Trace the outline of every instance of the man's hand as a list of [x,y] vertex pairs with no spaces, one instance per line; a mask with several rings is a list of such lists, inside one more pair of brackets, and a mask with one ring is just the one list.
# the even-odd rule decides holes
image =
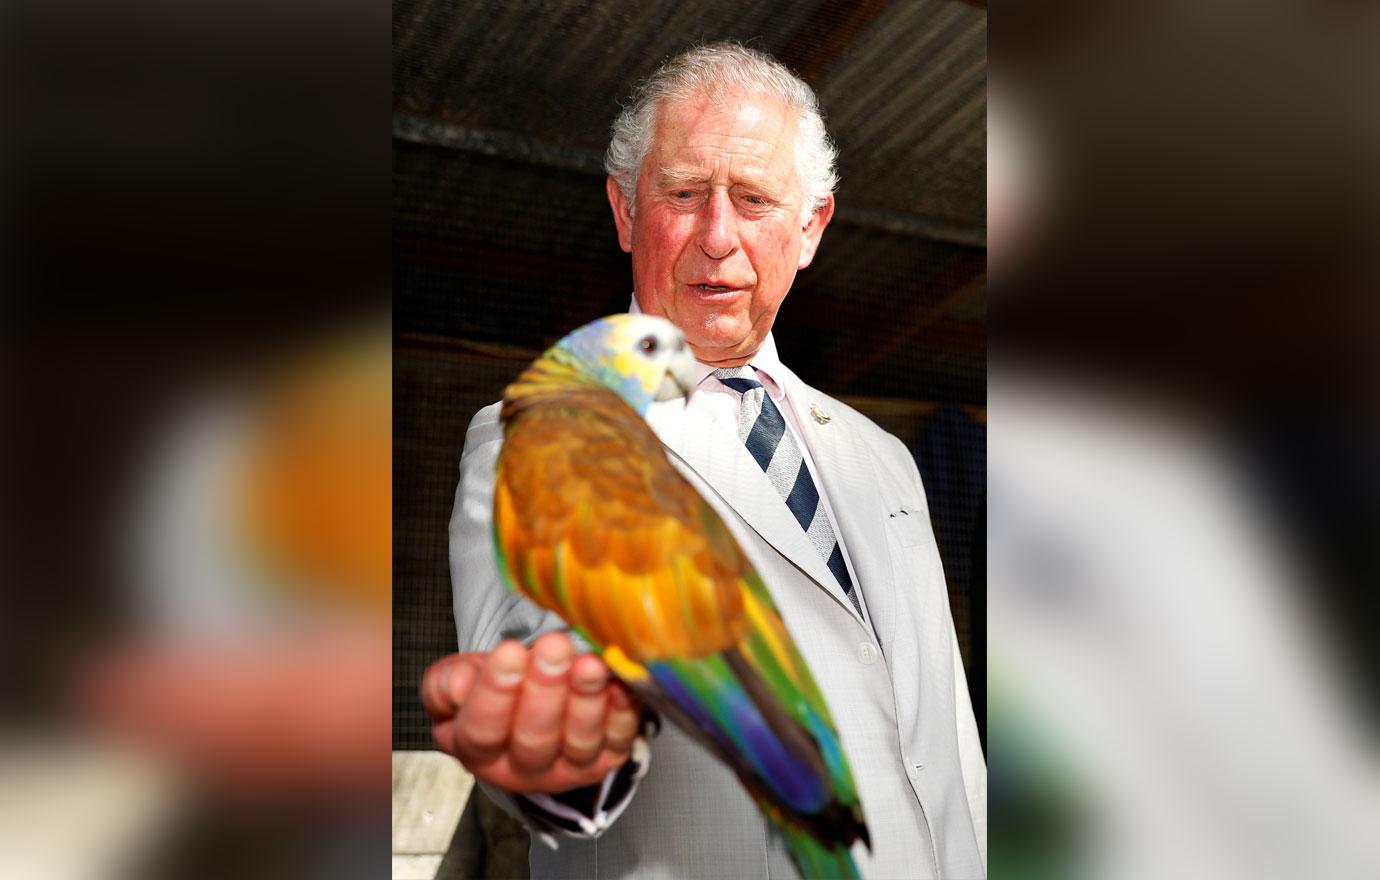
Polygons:
[[433,737],[439,748],[458,757],[477,779],[513,793],[560,792],[598,782],[627,760],[639,727],[639,709],[628,691],[610,678],[604,662],[592,653],[576,657],[571,639],[563,633],[547,633],[538,638],[530,650],[517,641],[505,641],[489,653],[452,654],[430,665],[421,683],[421,701],[433,720]]

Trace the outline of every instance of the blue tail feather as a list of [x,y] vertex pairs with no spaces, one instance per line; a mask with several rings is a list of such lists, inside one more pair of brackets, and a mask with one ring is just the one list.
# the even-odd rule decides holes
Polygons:
[[[662,690],[729,754],[739,754],[750,764],[763,787],[769,789],[792,809],[805,813],[817,811],[825,805],[829,795],[827,784],[807,762],[792,754],[776,734],[726,666],[719,660],[719,668],[712,668],[717,658],[649,663],[647,667]],[[705,681],[706,676],[713,676],[713,682]]]

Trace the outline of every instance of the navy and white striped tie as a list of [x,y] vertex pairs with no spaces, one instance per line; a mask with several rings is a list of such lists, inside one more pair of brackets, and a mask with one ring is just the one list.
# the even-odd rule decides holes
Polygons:
[[839,544],[801,452],[781,413],[768,395],[751,366],[716,369],[713,374],[726,386],[740,393],[742,398],[738,413],[738,434],[769,480],[855,607],[861,611]]

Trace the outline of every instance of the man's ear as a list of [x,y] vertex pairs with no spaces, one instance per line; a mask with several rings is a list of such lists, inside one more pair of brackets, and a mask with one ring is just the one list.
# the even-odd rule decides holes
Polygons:
[[835,206],[834,196],[830,193],[825,204],[814,211],[811,215],[802,232],[802,245],[797,269],[803,269],[809,266],[812,261],[818,247],[824,230],[832,218]]
[[606,178],[606,188],[618,233],[621,249],[631,254],[632,246],[632,227],[631,206],[624,194],[616,179],[611,175]]

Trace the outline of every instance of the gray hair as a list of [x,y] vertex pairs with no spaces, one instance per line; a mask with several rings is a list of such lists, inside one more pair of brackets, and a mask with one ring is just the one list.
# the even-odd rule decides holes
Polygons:
[[647,79],[639,84],[615,121],[604,164],[606,172],[615,179],[630,207],[635,204],[637,177],[653,141],[656,113],[662,102],[682,100],[707,91],[728,88],[777,98],[796,113],[797,131],[795,152],[798,176],[805,196],[802,224],[816,210],[825,205],[838,180],[834,166],[837,152],[825,129],[814,90],[778,61],[766,54],[732,42],[719,42],[693,48],[665,63]]

